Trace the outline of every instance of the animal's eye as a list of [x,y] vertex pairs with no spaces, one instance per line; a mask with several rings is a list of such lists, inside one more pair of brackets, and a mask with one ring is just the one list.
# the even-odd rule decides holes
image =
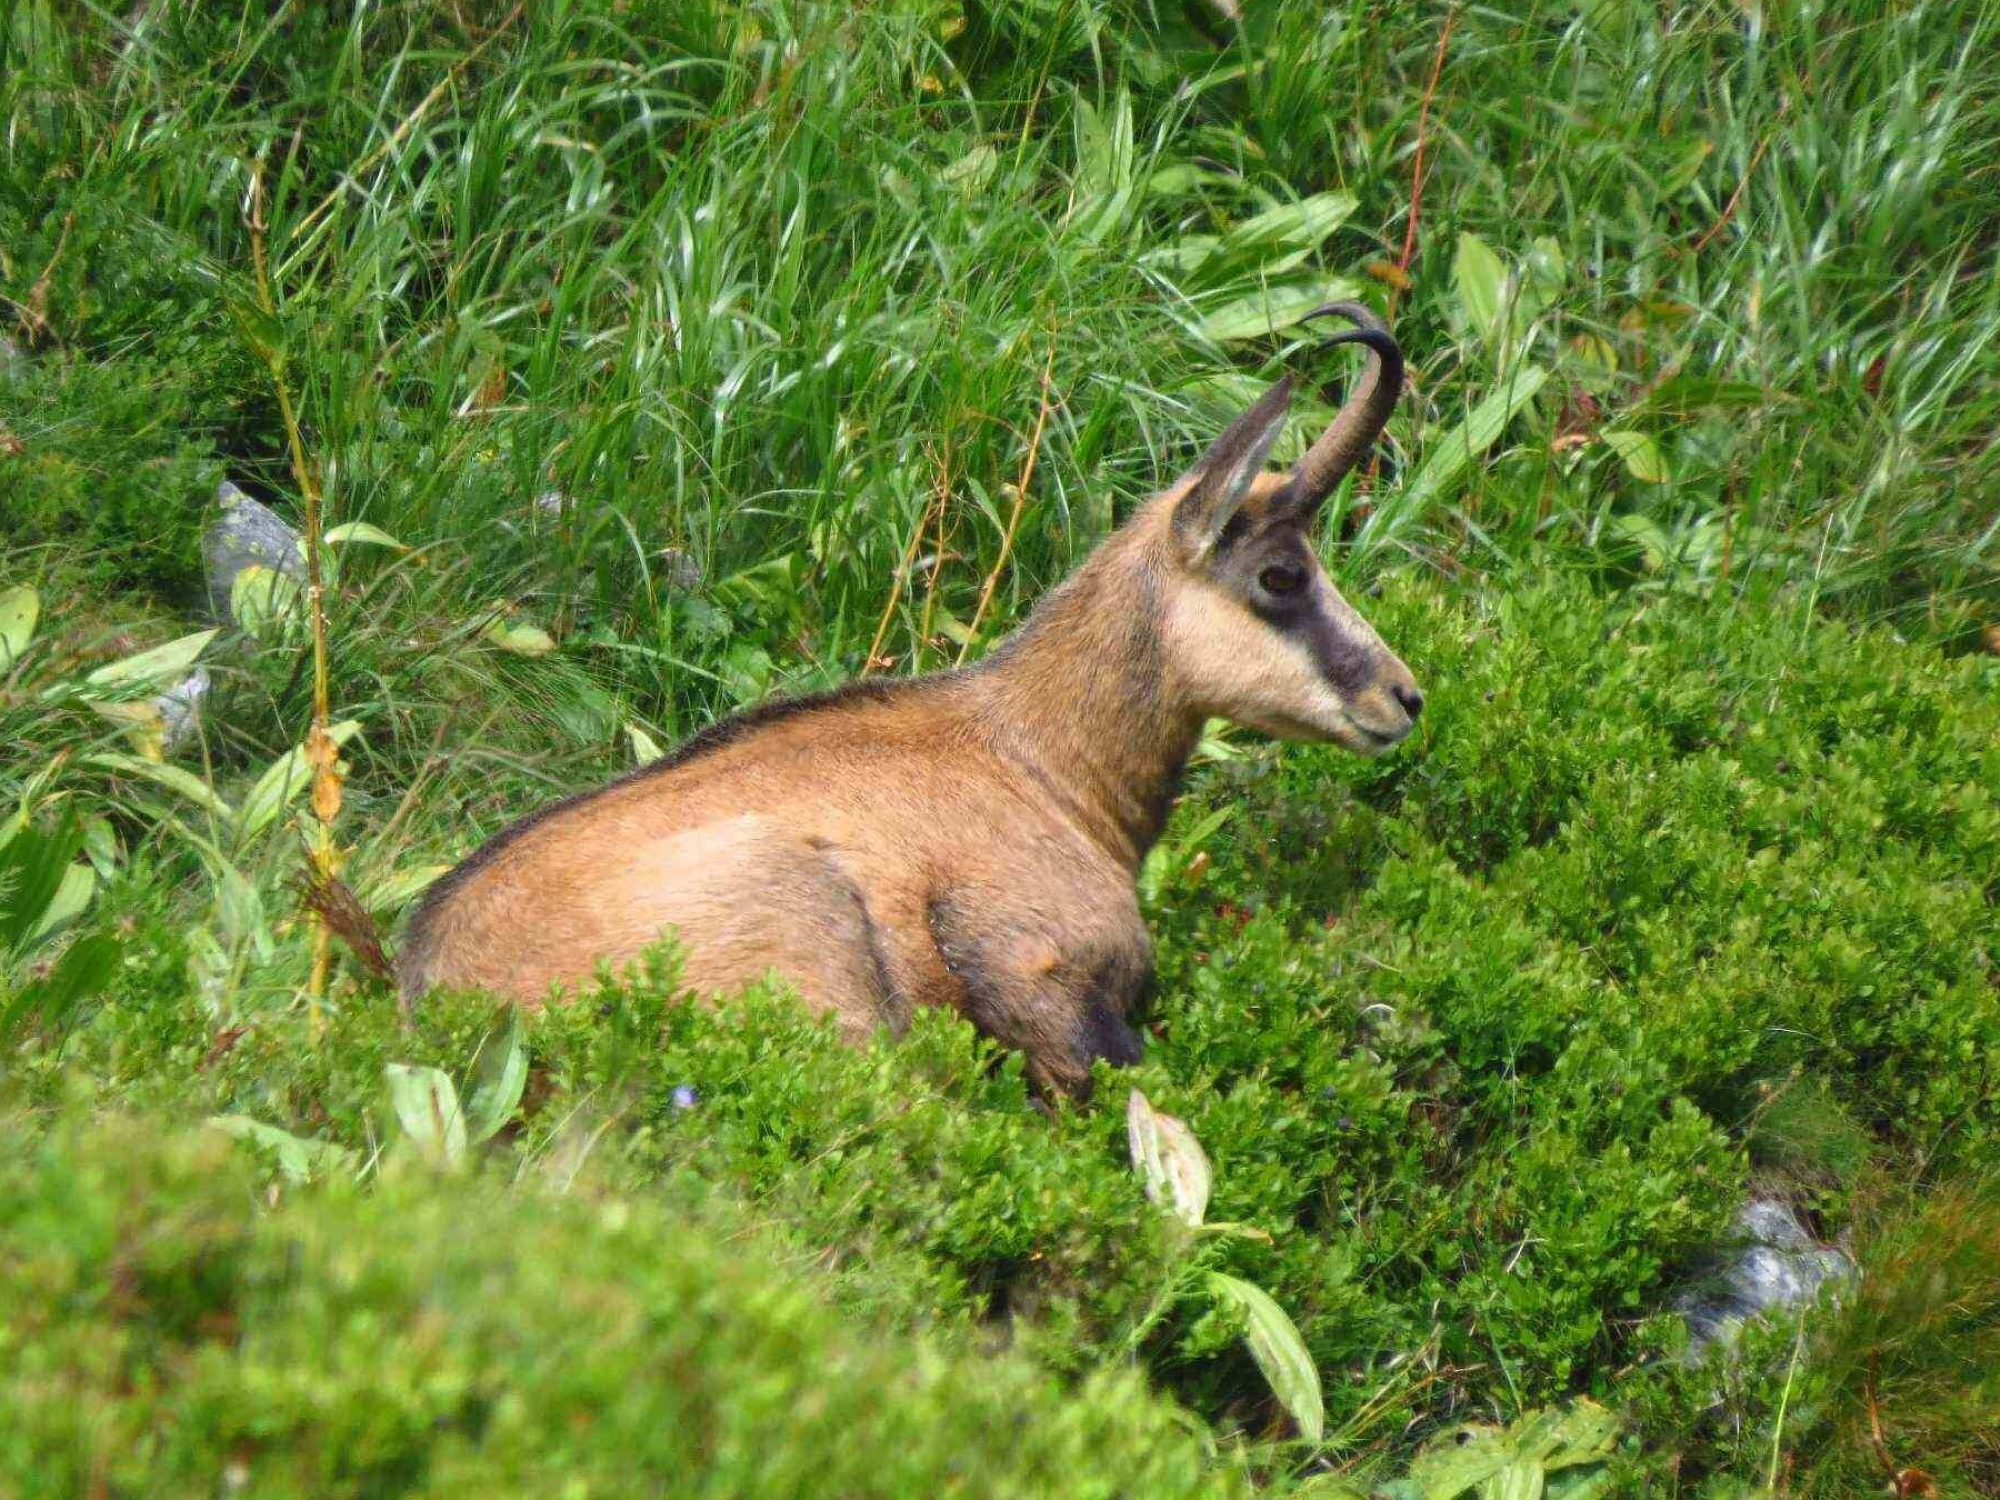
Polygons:
[[1295,593],[1304,585],[1306,576],[1303,570],[1295,566],[1279,564],[1267,567],[1259,573],[1258,581],[1263,590],[1274,596],[1285,596]]

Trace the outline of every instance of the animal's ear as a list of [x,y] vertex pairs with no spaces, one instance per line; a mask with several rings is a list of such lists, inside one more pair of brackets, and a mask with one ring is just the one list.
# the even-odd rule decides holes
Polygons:
[[1262,471],[1287,415],[1293,384],[1289,374],[1269,389],[1220,436],[1191,471],[1195,478],[1174,510],[1173,529],[1190,564],[1206,561],[1254,480]]

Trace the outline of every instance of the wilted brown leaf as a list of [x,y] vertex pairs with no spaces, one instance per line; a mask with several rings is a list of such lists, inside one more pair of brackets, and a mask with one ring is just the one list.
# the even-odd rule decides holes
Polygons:
[[1372,278],[1403,291],[1411,289],[1414,283],[1407,271],[1393,262],[1385,259],[1379,259],[1365,263],[1364,272]]

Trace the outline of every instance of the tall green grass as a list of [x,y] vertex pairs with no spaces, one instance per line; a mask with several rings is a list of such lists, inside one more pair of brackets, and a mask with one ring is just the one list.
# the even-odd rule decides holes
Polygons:
[[[236,1110],[369,1149],[383,1058],[467,1039],[393,1032],[384,997],[349,975],[332,1058],[299,1044],[295,846],[271,799],[309,715],[309,650],[294,620],[219,636],[202,738],[159,767],[76,688],[98,664],[195,628],[203,596],[198,539],[223,476],[297,516],[271,364],[300,410],[332,523],[367,522],[393,541],[335,549],[333,717],[356,722],[341,830],[351,884],[386,923],[430,872],[528,808],[768,693],[973,656],[1282,369],[1308,378],[1293,452],[1352,373],[1297,317],[1327,295],[1363,295],[1393,314],[1413,379],[1378,461],[1328,506],[1323,550],[1356,594],[1374,589],[1436,702],[1421,752],[1362,769],[1253,751],[1197,772],[1234,828],[1184,819],[1149,879],[1167,984],[1155,1062],[1223,1163],[1224,1196],[1285,1234],[1251,1262],[1296,1312],[1329,1382],[1341,1463],[1372,1467],[1448,1419],[1509,1416],[1561,1391],[1649,1392],[1648,1463],[1758,1476],[1785,1424],[1833,1443],[1823,1488],[1869,1471],[1855,1396],[1872,1347],[1905,1401],[1895,1422],[1984,1476],[1990,1452],[1934,1437],[1963,1411],[1935,1360],[1885,1339],[1893,1295],[1830,1333],[1819,1397],[1778,1417],[1765,1350],[1746,1362],[1743,1426],[1718,1437],[1699,1380],[1629,1379],[1663,1334],[1627,1324],[1717,1226],[1753,1166],[1896,1250],[1866,1173],[1991,1169],[1989,870],[1995,766],[1966,731],[1990,717],[1993,671],[1959,662],[2000,614],[2000,7],[1987,0],[1871,5],[1249,6],[1240,28],[1206,7],[1075,0],[310,5],[8,3],[0,28],[0,584],[37,587],[44,615],[31,650],[0,665],[0,798],[41,820],[71,802],[101,894],[91,913],[127,930],[110,1008],[27,1056],[25,1098]],[[795,1017],[678,1039],[740,1089],[724,1182],[814,1253],[883,1255],[919,1289],[892,1317],[968,1325],[1004,1310],[1048,1363],[1089,1368],[1156,1284],[1100,1263],[1106,1243],[1151,1271],[1157,1247],[1099,1116],[1047,1128],[955,1033],[895,1062],[828,1051]],[[1138,1354],[1224,1434],[1269,1426],[1232,1325],[1173,1317]],[[648,1078],[632,1191],[680,1168],[665,1076]],[[1764,1090],[1829,1100],[1835,1123],[1777,1162]],[[850,1142],[922,1092],[931,1055],[970,1105]],[[249,200],[261,174],[277,315],[252,294]],[[1942,1198],[1938,1223],[1985,1234],[1976,1186]],[[559,1086],[598,1104],[612,1092],[581,1063]],[[606,1045],[587,1014],[546,1055]],[[771,1056],[818,1057],[818,1095]],[[1984,1350],[1978,1326],[1942,1325],[1948,1350]],[[1008,1220],[990,1178],[1031,1205]]]

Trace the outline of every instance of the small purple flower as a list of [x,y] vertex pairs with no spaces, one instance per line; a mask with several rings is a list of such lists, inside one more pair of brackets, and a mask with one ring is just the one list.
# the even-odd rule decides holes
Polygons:
[[693,1086],[681,1083],[672,1090],[671,1101],[675,1110],[682,1112],[691,1110],[699,1104],[700,1100],[699,1094]]

